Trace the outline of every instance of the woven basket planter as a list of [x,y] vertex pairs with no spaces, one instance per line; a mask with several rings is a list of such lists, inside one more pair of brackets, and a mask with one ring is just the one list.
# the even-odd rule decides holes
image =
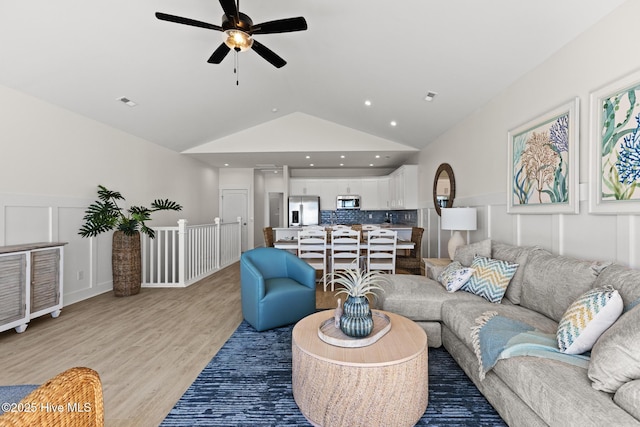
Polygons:
[[141,286],[141,256],[140,235],[137,231],[134,235],[128,236],[121,231],[117,231],[113,233],[112,254],[112,264],[113,288],[115,296],[127,296],[139,294]]

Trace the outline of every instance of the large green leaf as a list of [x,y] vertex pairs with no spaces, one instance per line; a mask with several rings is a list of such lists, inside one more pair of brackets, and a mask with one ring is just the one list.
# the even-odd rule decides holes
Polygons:
[[152,202],[152,209],[142,206],[133,206],[128,209],[128,216],[123,213],[122,209],[117,204],[116,200],[125,200],[121,193],[109,190],[102,185],[98,185],[98,200],[87,207],[83,218],[85,222],[79,230],[79,234],[84,237],[92,237],[104,232],[116,229],[122,231],[127,235],[133,235],[138,231],[148,234],[153,239],[155,236],[154,230],[146,226],[145,222],[151,220],[151,213],[155,211],[164,210],[171,210],[180,211],[183,207],[175,202],[165,199],[157,199]]

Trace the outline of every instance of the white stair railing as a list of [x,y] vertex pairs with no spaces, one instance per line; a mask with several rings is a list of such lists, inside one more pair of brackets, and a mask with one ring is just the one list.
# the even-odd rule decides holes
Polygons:
[[156,239],[151,239],[146,235],[142,235],[141,247],[142,251],[142,287],[185,287],[235,262],[240,259],[241,227],[241,218],[232,223],[221,223],[219,218],[215,218],[214,223],[210,224],[187,226],[187,220],[179,219],[177,227],[152,227],[156,234]]

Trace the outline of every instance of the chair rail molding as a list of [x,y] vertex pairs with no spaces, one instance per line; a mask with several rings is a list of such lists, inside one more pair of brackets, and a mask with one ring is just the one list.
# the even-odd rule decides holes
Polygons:
[[[538,246],[557,254],[573,257],[616,262],[634,268],[640,268],[640,215],[621,214],[617,215],[589,215],[587,207],[588,201],[581,197],[580,213],[575,215],[553,214],[508,214],[505,193],[492,193],[488,194],[456,198],[455,207],[463,206],[476,207],[478,214],[478,230],[470,232],[471,243],[488,238],[506,243],[525,246]],[[426,208],[420,216],[425,231],[423,255],[427,257],[438,257],[447,251],[443,246],[447,240],[447,235],[440,230],[440,225],[434,208]]]

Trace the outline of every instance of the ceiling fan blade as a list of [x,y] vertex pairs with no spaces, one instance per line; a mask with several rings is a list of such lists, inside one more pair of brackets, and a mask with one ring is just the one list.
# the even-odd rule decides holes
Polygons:
[[230,50],[230,48],[224,43],[222,43],[213,53],[207,62],[210,63],[216,64],[220,64],[221,62],[226,56]]
[[220,31],[224,29],[220,26],[199,21],[188,18],[158,12],[157,11],[155,15],[157,19],[181,24],[203,28]]
[[235,0],[219,0],[222,8],[225,14],[230,22],[237,23],[239,20],[238,10],[236,6]]
[[254,39],[252,49],[263,58],[277,68],[280,68],[286,65],[286,61],[272,51],[268,48]]
[[261,34],[282,33],[308,30],[307,23],[304,17],[296,17],[294,18],[288,18],[265,22],[252,26],[251,31],[252,34]]

